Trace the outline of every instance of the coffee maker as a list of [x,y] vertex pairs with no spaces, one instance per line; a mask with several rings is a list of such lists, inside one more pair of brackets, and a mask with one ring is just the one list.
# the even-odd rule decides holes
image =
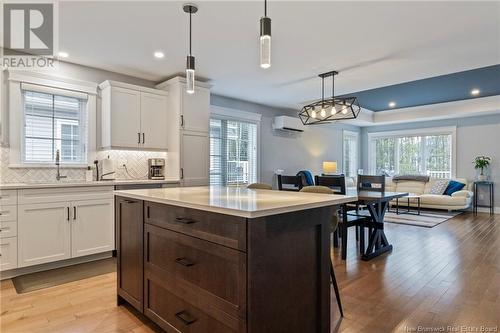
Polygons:
[[150,158],[152,159],[148,159],[148,179],[155,180],[164,180],[165,178],[165,159],[159,158]]

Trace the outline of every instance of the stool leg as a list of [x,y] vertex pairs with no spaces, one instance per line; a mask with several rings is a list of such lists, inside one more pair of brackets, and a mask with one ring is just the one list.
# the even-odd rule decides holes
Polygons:
[[342,251],[341,256],[343,260],[346,260],[347,246],[348,231],[348,227],[346,223],[342,223],[342,230],[341,228],[342,236]]
[[333,246],[336,248],[340,247],[339,246],[339,240],[338,227],[333,233]]
[[359,241],[359,228],[357,225],[355,228],[356,237],[356,241]]
[[333,284],[334,289],[336,296],[337,302],[341,316],[342,317],[344,317],[343,310],[341,302],[339,290],[333,267],[333,263],[331,261],[330,271],[331,277]]

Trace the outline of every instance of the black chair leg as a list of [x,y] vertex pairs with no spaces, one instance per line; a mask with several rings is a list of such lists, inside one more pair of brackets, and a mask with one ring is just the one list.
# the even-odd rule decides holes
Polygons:
[[360,254],[364,254],[365,248],[365,229],[364,225],[361,225],[359,226],[360,230],[360,240],[359,244],[360,248]]
[[359,241],[359,227],[357,226],[355,227],[356,231],[355,229],[356,233],[356,241]]
[[342,223],[341,227],[342,241],[342,245],[341,254],[342,260],[346,260],[347,248],[348,229],[348,227],[346,223]]
[[333,267],[333,263],[331,261],[330,271],[331,277],[333,284],[334,289],[336,296],[337,302],[341,316],[342,317],[344,317],[343,310],[341,302],[339,290]]

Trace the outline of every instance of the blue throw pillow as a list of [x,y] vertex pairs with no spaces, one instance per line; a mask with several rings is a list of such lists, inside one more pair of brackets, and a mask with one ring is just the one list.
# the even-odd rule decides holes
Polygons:
[[452,180],[451,179],[444,193],[444,195],[450,195],[450,196],[455,192],[462,190],[465,186],[465,184]]

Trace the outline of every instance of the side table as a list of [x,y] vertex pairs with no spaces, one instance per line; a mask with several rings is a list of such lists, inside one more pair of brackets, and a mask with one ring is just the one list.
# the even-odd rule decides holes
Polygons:
[[[473,190],[474,194],[473,203],[473,213],[477,215],[477,208],[480,207],[485,207],[490,209],[490,215],[494,215],[494,183],[491,181],[475,181],[473,184]],[[489,198],[489,199],[488,205],[480,205],[478,202],[478,190],[481,186],[486,187],[488,188]]]

